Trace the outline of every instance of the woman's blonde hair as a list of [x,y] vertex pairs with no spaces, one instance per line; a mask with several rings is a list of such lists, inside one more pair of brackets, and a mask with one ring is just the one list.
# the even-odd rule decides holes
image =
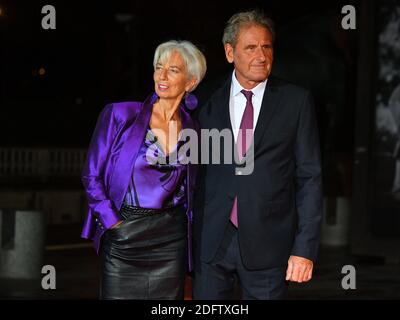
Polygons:
[[203,54],[194,44],[189,41],[184,40],[180,41],[176,40],[170,40],[159,45],[156,50],[154,56],[153,65],[155,69],[158,62],[167,60],[171,55],[175,51],[179,53],[184,61],[189,75],[189,79],[195,78],[196,82],[190,91],[194,90],[204,77],[207,69],[205,56]]

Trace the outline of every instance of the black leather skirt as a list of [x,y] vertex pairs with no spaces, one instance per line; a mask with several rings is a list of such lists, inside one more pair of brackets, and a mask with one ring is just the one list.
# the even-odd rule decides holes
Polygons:
[[183,299],[186,268],[187,246],[187,219],[184,208],[180,207],[158,211],[133,207],[123,206],[120,213],[124,222],[115,228],[106,231],[103,237],[101,253],[101,274],[100,299]]

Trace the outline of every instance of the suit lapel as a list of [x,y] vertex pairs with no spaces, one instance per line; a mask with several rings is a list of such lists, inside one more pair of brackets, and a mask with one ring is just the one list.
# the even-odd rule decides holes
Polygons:
[[[191,205],[191,196],[193,191],[194,185],[194,178],[196,170],[196,166],[190,163],[186,165],[187,169],[187,185],[188,189],[187,191],[188,211],[190,211]],[[198,133],[196,129],[197,129],[194,122],[192,118],[185,110],[181,104],[180,109],[180,114],[181,118],[182,130],[186,129],[190,129],[194,130]],[[191,216],[187,218],[191,219]]]
[[[187,227],[188,245],[187,251],[188,257],[188,265],[189,271],[193,271],[193,259],[192,240],[191,242],[192,236],[193,208],[193,194],[195,185],[196,165],[190,163],[186,165],[186,172],[187,176],[186,183],[186,203],[187,201],[186,213],[188,221]],[[195,124],[192,117],[186,111],[182,104],[180,107],[180,113],[182,128],[182,130],[186,129],[190,129],[194,130],[199,133]]]
[[232,130],[232,126],[230,118],[229,103],[231,83],[231,77],[229,77],[225,82],[223,86],[221,87],[217,93],[213,102],[213,106],[215,104],[220,121],[219,120],[219,125],[218,129],[221,130],[227,128],[233,132]]
[[279,104],[280,98],[280,91],[278,87],[275,79],[271,76],[268,80],[264,94],[261,108],[256,127],[254,133],[254,152],[256,153],[265,132]]
[[150,119],[153,105],[158,98],[156,94],[153,94],[146,99],[140,112],[133,123],[128,130],[127,137],[120,151],[118,159],[116,163],[110,186],[110,195],[119,211],[120,208],[131,178],[132,169],[145,136]]

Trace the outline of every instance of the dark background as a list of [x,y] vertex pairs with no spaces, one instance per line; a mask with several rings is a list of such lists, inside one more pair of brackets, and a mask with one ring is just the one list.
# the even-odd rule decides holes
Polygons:
[[[345,31],[340,28],[342,6],[350,1],[328,1],[324,2],[308,1],[297,2],[289,1],[190,1],[177,0],[168,2],[132,1],[99,2],[89,1],[3,1],[4,13],[1,22],[1,70],[2,88],[1,103],[2,107],[0,131],[3,145],[34,146],[72,146],[85,147],[91,134],[96,116],[106,102],[143,99],[152,91],[153,55],[157,44],[170,39],[188,39],[198,45],[206,55],[208,67],[205,83],[214,81],[231,70],[231,66],[226,62],[221,39],[225,22],[234,13],[243,9],[260,8],[270,12],[277,25],[277,38],[275,56],[276,65],[291,61],[300,71],[291,67],[279,68],[280,73],[291,80],[322,94],[329,78],[338,77],[333,74],[326,74],[326,79],[319,81],[315,63],[311,62],[310,46],[315,45],[316,57],[330,64],[329,59],[337,60],[344,64],[339,75],[342,79],[351,83],[354,77],[355,39],[357,31]],[[57,16],[56,30],[43,30],[41,26],[41,7],[46,4],[55,5]],[[351,130],[353,117],[349,111],[349,120],[341,124]],[[352,135],[349,131],[349,139],[338,139],[350,149]],[[307,60],[308,65],[298,65],[300,60]],[[45,68],[45,75],[39,75],[39,68]]]

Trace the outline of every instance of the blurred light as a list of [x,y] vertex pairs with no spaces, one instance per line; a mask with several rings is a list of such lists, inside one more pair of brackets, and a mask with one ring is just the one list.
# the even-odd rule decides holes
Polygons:
[[121,13],[119,14],[115,14],[114,16],[117,21],[117,22],[122,23],[127,23],[131,21],[134,17],[132,14]]
[[79,97],[75,99],[75,101],[77,105],[81,105],[83,103],[83,99]]
[[4,11],[2,7],[0,5],[0,16],[3,16]]
[[38,74],[41,76],[45,75],[46,71],[44,68],[40,68],[38,71]]

